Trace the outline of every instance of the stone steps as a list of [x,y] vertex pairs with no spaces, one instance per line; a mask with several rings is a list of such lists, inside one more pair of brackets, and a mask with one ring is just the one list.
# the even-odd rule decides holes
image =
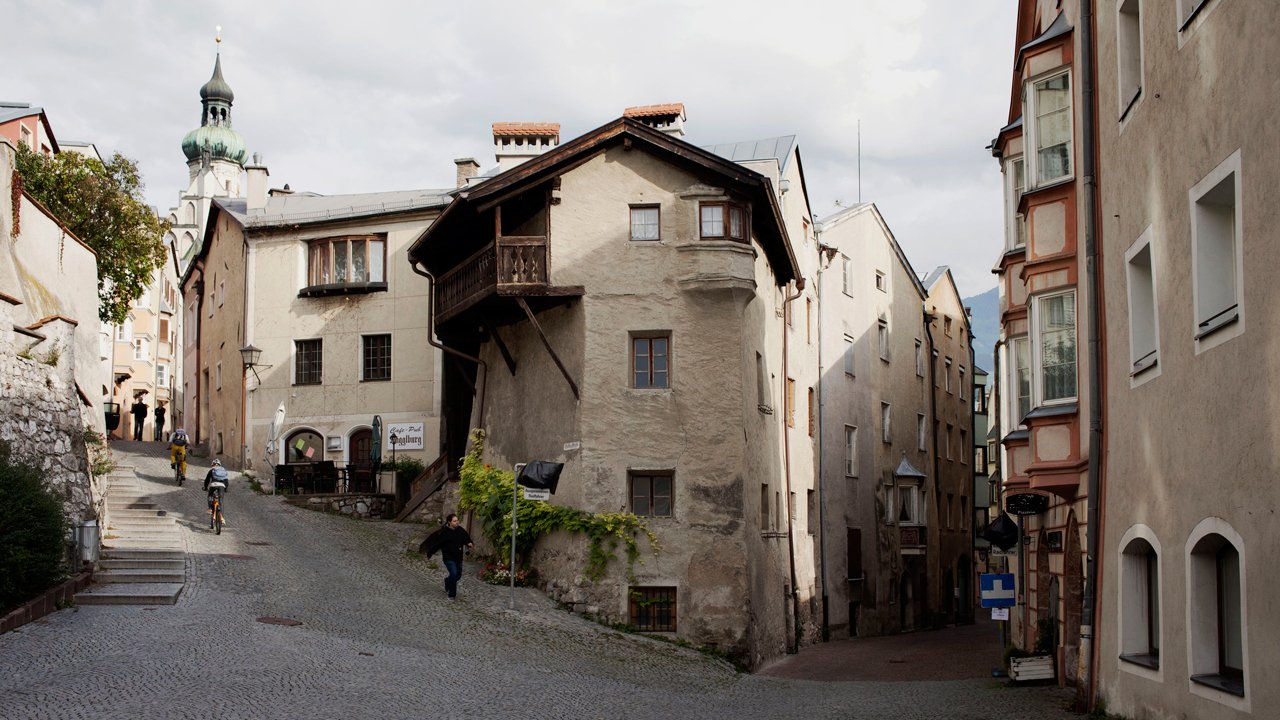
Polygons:
[[150,560],[185,561],[185,553],[177,549],[106,548],[105,548],[101,554],[101,558],[107,560]]
[[97,565],[102,570],[160,570],[183,571],[185,567],[185,561],[181,559],[154,559],[147,557],[141,558],[100,559]]
[[184,587],[182,582],[174,583],[120,583],[96,584],[75,596],[75,602],[79,605],[171,605],[175,604]]
[[102,570],[95,574],[94,581],[103,584],[113,584],[122,583],[126,584],[145,583],[173,583],[182,584],[185,580],[185,573],[183,569],[141,568],[128,568],[124,569],[112,569]]

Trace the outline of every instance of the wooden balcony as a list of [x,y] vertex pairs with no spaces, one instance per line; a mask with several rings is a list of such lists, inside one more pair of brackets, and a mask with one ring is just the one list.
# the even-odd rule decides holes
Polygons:
[[912,551],[923,552],[926,547],[926,528],[922,526],[899,526],[900,547],[903,552]]
[[496,296],[539,296],[553,294],[581,294],[581,292],[557,293],[549,286],[549,273],[547,263],[547,238],[543,236],[504,236],[498,238],[455,267],[440,275],[435,286],[436,322],[443,324],[483,301]]

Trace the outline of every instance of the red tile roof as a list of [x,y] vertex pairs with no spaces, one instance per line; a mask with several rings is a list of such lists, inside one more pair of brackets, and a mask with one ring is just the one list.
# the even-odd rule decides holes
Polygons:
[[623,116],[636,118],[660,116],[675,115],[684,116],[685,112],[683,103],[670,103],[654,105],[629,107],[624,110]]
[[492,126],[493,137],[529,136],[538,137],[554,137],[558,143],[560,132],[560,123],[510,122],[494,122]]

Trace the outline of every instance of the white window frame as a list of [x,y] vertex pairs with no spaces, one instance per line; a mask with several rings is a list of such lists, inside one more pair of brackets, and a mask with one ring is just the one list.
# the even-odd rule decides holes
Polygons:
[[891,422],[891,403],[881,402],[881,415],[882,437],[882,442],[887,443],[892,443]]
[[[1034,367],[1031,354],[1031,339],[1030,335],[1014,337],[1010,341],[1011,391],[1008,395],[1010,407],[1007,409],[1014,420],[1014,424],[1020,428],[1025,428],[1024,417],[1035,407],[1034,378]],[[1026,413],[1022,412],[1019,403],[1021,396],[1019,386],[1021,382],[1020,373],[1025,371],[1027,375],[1028,388]],[[1019,361],[1018,348],[1020,344],[1025,344],[1026,364],[1024,368]]]
[[168,386],[168,365],[164,363],[158,363],[156,367],[156,386],[159,388]]
[[124,320],[117,328],[115,340],[118,342],[132,342],[132,316]]
[[[923,492],[919,484],[912,482],[908,482],[887,488],[886,519],[888,523],[903,526],[921,526],[925,524],[922,518]],[[907,511],[908,519],[899,518],[904,507]]]
[[[1024,136],[1026,179],[1028,190],[1055,185],[1073,180],[1076,167],[1074,156],[1075,145],[1074,138],[1074,81],[1070,68],[1060,68],[1029,79],[1024,88]],[[1065,76],[1067,80],[1068,154],[1068,171],[1062,176],[1041,180],[1038,155],[1038,135],[1035,92],[1037,86]]]
[[147,361],[149,358],[149,343],[146,337],[136,337],[133,339],[134,361]]
[[[1193,317],[1193,334],[1196,354],[1213,348],[1243,333],[1245,328],[1243,252],[1243,231],[1241,156],[1238,148],[1189,191],[1192,245]],[[1211,215],[1215,203],[1203,202],[1209,195],[1221,192],[1229,181],[1234,203],[1233,212],[1229,214],[1231,238],[1227,245],[1233,254],[1234,312],[1230,312],[1230,306],[1220,307],[1216,303],[1209,309],[1208,292],[1203,286],[1211,269],[1206,267],[1202,254],[1213,251],[1209,244],[1215,241],[1209,232],[1229,217],[1220,213]]]
[[[1131,527],[1124,534],[1119,544],[1119,567],[1117,631],[1116,635],[1120,659],[1118,666],[1121,670],[1162,682],[1161,667],[1165,664],[1162,657],[1164,622],[1163,586],[1164,574],[1161,564],[1164,554],[1156,534],[1147,526],[1139,524]],[[1126,656],[1143,656],[1154,655],[1157,666],[1152,667],[1137,660],[1126,660]],[[1154,569],[1148,562],[1147,548],[1154,556]],[[1150,642],[1152,633],[1156,636],[1155,645]],[[1149,577],[1153,569],[1155,578]]]
[[[1007,159],[1004,166],[1006,217],[1006,251],[1011,251],[1025,246],[1026,235],[1025,230],[1025,218],[1018,210],[1021,198],[1026,189],[1026,168],[1023,155],[1017,155]],[[1021,185],[1019,185],[1017,175],[1021,171]]]
[[926,451],[927,447],[927,422],[925,414],[917,413],[917,449],[920,451]]
[[[659,205],[654,204],[630,205],[629,220],[630,218],[629,240],[635,242],[654,242],[661,241],[661,209]],[[637,229],[643,230],[652,227],[653,237],[637,236]],[[645,215],[650,212],[654,213],[653,223],[645,222]],[[638,223],[638,219],[642,221]]]
[[852,297],[854,293],[853,289],[854,283],[854,278],[852,260],[850,257],[842,255],[842,271],[843,275],[842,282],[842,290],[845,295]]
[[946,393],[952,394],[953,392],[951,377],[951,373],[953,362],[952,358],[946,357],[944,360],[944,388]]
[[1145,65],[1142,26],[1142,0],[1117,0],[1116,5],[1117,92],[1119,118],[1123,121],[1137,104],[1142,95],[1142,90],[1144,83]]
[[855,357],[854,353],[855,347],[855,339],[850,335],[846,334],[844,337],[844,353],[843,358],[844,372],[850,378],[856,377],[855,370]]
[[[1158,300],[1158,288],[1155,265],[1152,227],[1148,226],[1125,253],[1130,355],[1130,376],[1136,385],[1147,381],[1159,374],[1159,352],[1160,342]],[[1142,267],[1140,255],[1145,257],[1147,267]]]
[[[1031,338],[1032,395],[1032,409],[1042,406],[1064,405],[1077,402],[1079,397],[1079,316],[1078,299],[1075,287],[1066,290],[1056,291],[1035,296],[1030,300]],[[1045,399],[1043,358],[1041,350],[1042,342],[1040,325],[1041,303],[1051,299],[1068,295],[1072,296],[1072,304],[1075,311],[1074,315],[1076,322],[1073,331],[1075,335],[1074,343],[1075,355],[1074,363],[1075,381],[1075,394],[1068,397],[1056,398],[1051,400]]]
[[959,400],[965,400],[966,376],[966,367],[962,365],[958,369],[958,373],[957,392]]
[[883,271],[877,270],[875,272],[875,285],[876,289],[884,293],[888,293],[888,277]]
[[858,477],[857,456],[857,427],[850,425],[844,425],[845,435],[845,473],[846,477]]
[[1219,654],[1219,621],[1216,553],[1196,552],[1197,545],[1209,535],[1217,535],[1232,546],[1238,558],[1238,608],[1240,627],[1240,645],[1244,698],[1189,680],[1191,693],[1247,711],[1251,694],[1250,682],[1249,623],[1247,586],[1248,580],[1246,546],[1241,536],[1223,518],[1206,517],[1189,534],[1184,550],[1188,591],[1185,620],[1187,631],[1187,666],[1190,675],[1217,674]]

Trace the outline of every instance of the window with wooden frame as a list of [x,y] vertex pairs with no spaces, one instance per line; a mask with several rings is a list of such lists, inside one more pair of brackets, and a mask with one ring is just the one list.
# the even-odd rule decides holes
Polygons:
[[811,438],[815,435],[817,420],[817,404],[815,400],[815,389],[810,387],[807,394],[808,434]]
[[660,241],[660,209],[658,205],[631,205],[630,210],[630,241]]
[[786,383],[785,406],[786,423],[788,427],[795,427],[795,379],[787,378]]
[[639,389],[661,389],[670,387],[669,378],[670,333],[632,333],[631,346],[633,387]]
[[386,334],[362,335],[361,377],[361,381],[387,381],[391,379],[391,334]]
[[745,242],[749,240],[747,228],[749,215],[747,210],[744,206],[731,203],[719,202],[721,203],[700,203],[699,211],[700,238],[708,240],[724,239]]
[[857,477],[857,429],[855,426],[845,425],[845,442],[844,455],[845,475],[849,477]]
[[295,341],[295,374],[294,385],[322,384],[322,339],[317,339]]
[[655,587],[633,586],[629,588],[629,623],[636,632],[675,632],[677,628],[677,592],[675,587]]
[[673,513],[673,474],[669,471],[658,472],[644,471],[633,471],[629,473],[631,513],[643,517],[670,517]]
[[386,250],[384,237],[379,235],[361,235],[315,240],[310,242],[308,248],[308,286],[355,285],[369,283],[385,283]]

